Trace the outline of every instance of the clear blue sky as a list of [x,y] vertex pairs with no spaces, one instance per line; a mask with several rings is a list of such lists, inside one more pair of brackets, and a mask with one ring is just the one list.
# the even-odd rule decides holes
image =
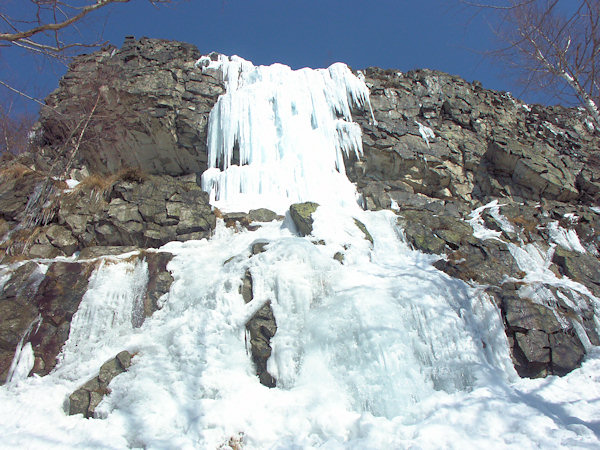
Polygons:
[[[475,17],[455,0],[247,0],[190,0],[156,8],[144,0],[133,0],[129,3],[111,6],[109,15],[101,14],[81,27],[82,33],[99,30],[99,24],[105,20],[104,38],[120,48],[126,35],[142,36],[179,40],[195,44],[204,53],[215,51],[230,55],[237,54],[257,64],[285,63],[293,67],[324,67],[341,60],[355,69],[376,66],[406,71],[417,68],[431,68],[459,75],[469,81],[480,80],[486,88],[511,91],[529,102],[547,102],[547,98],[538,94],[525,93],[507,77],[504,69],[481,55],[494,45],[494,37],[489,25],[482,16]],[[42,98],[57,86],[59,77],[66,71],[62,66],[41,61],[31,64],[31,58],[18,57],[4,49],[0,54],[0,68],[3,78]],[[26,0],[8,0],[16,8]]]

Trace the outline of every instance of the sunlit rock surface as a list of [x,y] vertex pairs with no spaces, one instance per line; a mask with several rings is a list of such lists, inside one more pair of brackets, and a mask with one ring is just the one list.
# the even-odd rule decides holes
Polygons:
[[[191,45],[148,39],[127,39],[122,49],[108,49],[78,58],[48,102],[66,113],[84,114],[97,91],[102,114],[109,112],[118,123],[94,122],[92,136],[71,162],[59,150],[69,125],[42,114],[35,141],[40,147],[0,173],[0,231],[3,235],[0,271],[0,382],[0,429],[6,446],[208,448],[242,445],[246,448],[433,448],[459,446],[594,447],[600,443],[594,425],[600,418],[598,330],[600,187],[596,151],[599,142],[582,110],[525,105],[508,94],[485,90],[479,84],[428,69],[404,73],[374,68],[355,73],[341,63],[327,69],[292,71],[284,66],[257,67],[239,57],[203,56]],[[57,174],[48,170],[56,159]]]

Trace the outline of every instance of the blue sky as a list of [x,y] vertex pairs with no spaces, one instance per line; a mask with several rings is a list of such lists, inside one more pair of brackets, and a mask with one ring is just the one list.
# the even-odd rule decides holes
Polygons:
[[[511,79],[501,65],[495,65],[493,60],[483,58],[482,53],[494,46],[494,34],[482,14],[475,17],[455,0],[307,0],[299,1],[275,0],[191,0],[157,8],[142,0],[133,0],[129,3],[111,6],[108,16],[100,14],[79,28],[83,34],[100,32],[101,24],[105,23],[103,38],[120,47],[126,35],[172,39],[193,43],[204,53],[216,51],[226,54],[237,54],[257,64],[285,63],[293,67],[324,67],[341,60],[355,69],[376,66],[406,71],[417,68],[431,68],[461,76],[469,81],[480,80],[486,88],[511,91],[529,102],[547,102],[547,97],[523,91]],[[9,49],[0,52],[0,68],[3,77],[41,99],[57,86],[59,77],[66,71],[64,66],[14,55]],[[24,0],[9,0],[17,10]]]

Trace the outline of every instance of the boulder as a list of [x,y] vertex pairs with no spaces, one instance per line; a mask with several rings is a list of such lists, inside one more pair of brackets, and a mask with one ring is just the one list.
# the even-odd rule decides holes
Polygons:
[[320,205],[313,202],[303,202],[305,203],[292,204],[289,209],[291,217],[299,232],[303,236],[311,235],[313,228],[312,229],[313,222],[312,215]]
[[265,208],[259,208],[261,209],[249,210],[248,217],[250,222],[270,222],[274,220],[283,220],[283,216],[281,216],[270,210]]
[[88,381],[69,396],[69,406],[68,411],[69,415],[81,414],[86,418],[93,418],[95,413],[95,409],[102,400],[104,396],[110,393],[109,384],[115,377],[124,372],[130,367],[133,355],[126,351],[122,351],[113,358],[107,361],[101,366],[98,376]]

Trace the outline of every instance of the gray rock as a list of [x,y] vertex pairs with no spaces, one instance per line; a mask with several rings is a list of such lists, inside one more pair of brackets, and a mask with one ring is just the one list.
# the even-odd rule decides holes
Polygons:
[[502,296],[504,315],[509,328],[520,331],[525,332],[532,330],[544,331],[548,335],[562,331],[562,327],[551,309],[522,298],[508,293]]
[[343,264],[345,259],[345,258],[344,254],[340,252],[336,252],[333,257],[333,258],[341,264]]
[[561,332],[550,335],[550,343],[552,351],[552,363],[553,373],[560,375],[565,375],[575,368],[579,366],[585,354],[585,350],[579,339],[575,336],[573,332],[565,332]]
[[262,253],[266,251],[266,247],[269,243],[269,241],[267,241],[259,240],[252,243],[251,247],[251,251],[252,255],[256,255]]
[[121,50],[110,47],[88,55],[82,55],[75,58],[57,90],[45,100],[52,107],[42,111],[39,125],[40,139],[58,150],[67,138],[74,122],[85,115],[100,85],[104,88],[102,97],[90,122],[86,144],[79,149],[77,163],[86,166],[91,173],[114,173],[122,167],[138,167],[148,173],[177,175],[204,171],[206,167],[206,151],[208,114],[220,94],[224,92],[224,86],[210,75],[204,74],[194,64],[201,54],[196,47],[184,43],[144,38],[139,40],[126,39]]
[[73,235],[67,228],[57,225],[51,225],[45,232],[51,244],[61,250],[65,255],[69,256],[73,254],[79,247],[79,243]]
[[283,220],[283,217],[268,209],[264,208],[258,209],[249,211],[248,216],[250,222],[270,222],[274,220]]
[[[269,301],[246,323],[246,329],[250,338],[250,349],[252,357],[260,383],[268,387],[276,387],[276,379],[270,375],[267,369],[267,363],[268,359],[271,355],[272,349],[270,345],[271,338],[275,335],[277,328],[275,318]],[[253,300],[253,283],[252,276],[249,270],[246,270],[240,289],[240,293],[247,304]]]
[[96,263],[80,263],[54,262],[49,267],[32,301],[41,316],[41,325],[32,332],[29,341],[32,345],[35,357],[35,362],[33,372],[39,375],[47,375],[56,365],[56,359],[69,334],[71,319],[78,308],[82,298],[87,289],[89,276],[96,267]]
[[374,243],[373,238],[366,227],[362,222],[357,219],[354,219],[355,225],[360,229],[364,236],[364,238],[372,244]]
[[38,311],[29,301],[37,291],[40,284],[45,277],[37,263],[27,262],[16,269],[0,291],[0,384],[4,384],[17,347],[22,338],[27,338],[26,334],[37,319]]
[[167,268],[168,263],[172,260],[173,254],[166,252],[144,252],[139,256],[145,259],[148,265],[149,279],[143,300],[144,310],[144,315],[133,325],[141,326],[145,318],[149,317],[161,307],[160,304],[161,298],[169,292],[171,285],[174,280]]
[[561,247],[557,247],[554,253],[552,261],[558,266],[560,273],[568,277],[585,285],[595,296],[600,297],[600,261],[595,257],[587,253],[583,254],[566,250]]
[[316,203],[312,202],[306,202],[304,203],[294,204],[290,206],[290,215],[296,226],[301,235],[304,236],[310,235],[312,231],[313,220],[312,215],[316,210],[320,206]]
[[534,330],[530,330],[526,333],[517,332],[515,335],[516,342],[523,353],[526,359],[532,363],[539,363],[546,364],[551,362],[550,354],[550,343],[548,334],[542,331]]
[[83,249],[79,254],[78,259],[82,260],[87,259],[92,259],[97,258],[103,256],[107,256],[118,255],[132,252],[138,250],[138,248],[134,246],[91,246]]
[[69,415],[81,414],[87,418],[94,418],[95,410],[102,400],[110,391],[108,386],[115,377],[124,372],[130,367],[133,355],[126,351],[122,351],[113,358],[107,361],[101,366],[98,376],[88,381],[69,396]]

